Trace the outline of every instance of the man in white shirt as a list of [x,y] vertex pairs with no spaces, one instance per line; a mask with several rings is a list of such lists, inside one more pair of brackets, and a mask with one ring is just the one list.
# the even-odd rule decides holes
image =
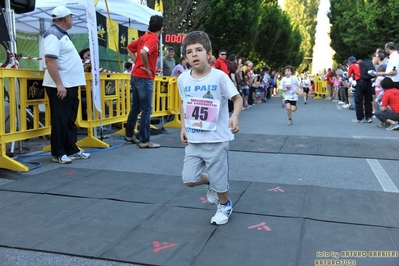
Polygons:
[[385,72],[376,72],[375,75],[378,76],[387,76],[391,78],[394,82],[399,82],[399,70],[398,72],[399,66],[399,55],[393,42],[388,42],[385,46],[385,50],[389,55],[389,60]]
[[90,157],[90,153],[82,153],[76,145],[77,137],[77,128],[75,124],[79,102],[78,95],[78,87],[86,85],[82,61],[67,32],[73,26],[72,13],[69,9],[64,6],[57,6],[52,13],[53,23],[44,35],[44,51],[46,67],[43,83],[50,101],[51,119],[51,152],[53,161],[62,164],[70,163],[75,159],[86,159]]

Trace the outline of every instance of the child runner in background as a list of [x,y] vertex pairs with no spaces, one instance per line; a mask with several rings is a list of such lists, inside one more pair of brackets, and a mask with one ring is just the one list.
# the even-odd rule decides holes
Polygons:
[[339,89],[341,82],[341,78],[339,74],[343,71],[339,69],[341,71],[331,71],[334,73],[332,77],[334,90],[334,100],[331,102],[338,102],[339,100]]
[[282,79],[280,85],[280,90],[284,92],[284,97],[285,103],[288,119],[288,125],[292,125],[293,123],[292,117],[292,113],[296,111],[297,109],[296,103],[298,99],[298,89],[300,85],[298,78],[292,75],[294,68],[291,66],[287,66],[284,68],[285,74],[285,75]]
[[305,72],[302,82],[303,93],[304,99],[304,104],[307,104],[307,100],[309,95],[309,89],[311,86],[310,80],[307,74]]
[[[212,56],[211,42],[207,34],[201,31],[195,31],[186,35],[182,45],[184,55],[192,69],[181,74],[178,78],[178,87],[180,96],[182,100],[180,113],[181,121],[181,130],[180,139],[185,146],[185,155],[182,176],[183,182],[190,187],[206,185],[208,203],[217,204],[217,210],[210,222],[216,225],[222,225],[228,222],[233,209],[233,204],[229,197],[229,164],[228,160],[229,142],[234,139],[233,133],[237,133],[239,129],[238,119],[243,105],[242,99],[230,78],[223,72],[208,65],[208,58]],[[228,105],[228,99],[234,102],[233,114],[229,118]]]

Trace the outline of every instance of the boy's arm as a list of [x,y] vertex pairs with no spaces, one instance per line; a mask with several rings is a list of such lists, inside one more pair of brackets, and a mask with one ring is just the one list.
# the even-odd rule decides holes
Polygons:
[[185,126],[184,112],[183,105],[183,100],[181,100],[180,109],[180,115],[181,131],[180,136],[181,140],[184,145],[188,145],[188,141]]
[[232,133],[237,133],[239,130],[239,124],[238,119],[240,115],[242,110],[243,102],[242,97],[238,94],[237,94],[231,98],[234,104],[234,110],[229,120],[229,126]]

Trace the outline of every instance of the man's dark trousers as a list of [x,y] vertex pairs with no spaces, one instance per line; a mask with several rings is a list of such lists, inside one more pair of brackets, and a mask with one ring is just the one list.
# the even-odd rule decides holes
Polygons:
[[[357,81],[355,94],[356,112],[356,116],[357,120],[370,119],[372,116],[372,85],[371,80],[365,80],[361,79]],[[363,110],[363,106],[364,104],[364,108]]]

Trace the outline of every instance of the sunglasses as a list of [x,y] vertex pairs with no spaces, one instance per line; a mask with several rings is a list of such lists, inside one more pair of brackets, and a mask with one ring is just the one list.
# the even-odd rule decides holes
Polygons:
[[224,56],[228,55],[226,53],[221,53],[220,55]]

